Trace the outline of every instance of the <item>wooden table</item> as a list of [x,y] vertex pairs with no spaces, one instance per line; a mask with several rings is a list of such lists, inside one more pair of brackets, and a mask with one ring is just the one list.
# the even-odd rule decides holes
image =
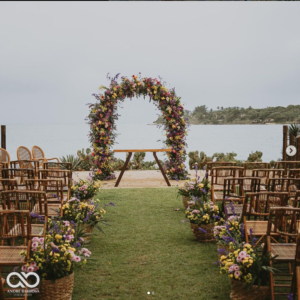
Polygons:
[[115,185],[115,187],[119,187],[118,186],[127,167],[133,152],[153,152],[153,155],[166,182],[168,186],[172,186],[171,185],[165,173],[163,168],[160,163],[157,157],[156,152],[170,152],[173,150],[170,148],[166,148],[168,149],[153,149],[135,150],[114,150],[115,154],[117,152],[128,152],[129,154],[127,158],[119,176]]

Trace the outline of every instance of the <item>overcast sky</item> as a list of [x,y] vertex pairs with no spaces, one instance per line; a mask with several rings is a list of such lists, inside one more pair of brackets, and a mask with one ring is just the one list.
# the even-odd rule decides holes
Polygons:
[[[16,3],[0,2],[0,124],[53,123],[81,123],[89,112],[86,103],[95,102],[91,94],[97,92],[99,85],[107,85],[106,75],[109,71],[112,75],[120,72],[124,77],[140,72],[146,77],[156,77],[160,75],[168,83],[168,87],[175,87],[187,110],[203,104],[214,109],[218,106],[262,107],[295,104],[300,104],[300,33],[300,7],[298,2],[108,2],[42,2]],[[136,99],[131,102],[127,99],[121,112],[121,122],[135,122],[152,123],[158,113],[147,99]]]

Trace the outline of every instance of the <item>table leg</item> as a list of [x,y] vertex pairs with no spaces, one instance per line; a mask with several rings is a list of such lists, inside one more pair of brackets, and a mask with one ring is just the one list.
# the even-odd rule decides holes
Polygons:
[[165,173],[163,168],[160,163],[157,157],[156,152],[153,152],[153,155],[156,161],[163,176],[168,186],[172,186],[171,185]]
[[115,185],[115,187],[118,187],[119,184],[125,171],[127,167],[129,162],[132,155],[132,152],[129,152],[129,154],[122,169],[120,174]]

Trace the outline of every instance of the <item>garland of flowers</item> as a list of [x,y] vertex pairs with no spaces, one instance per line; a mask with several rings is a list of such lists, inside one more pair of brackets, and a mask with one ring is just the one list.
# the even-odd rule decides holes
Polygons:
[[174,89],[166,89],[158,79],[149,78],[133,75],[131,80],[126,77],[121,77],[121,81],[118,82],[119,73],[113,78],[107,77],[111,80],[109,87],[100,86],[99,91],[104,90],[103,94],[92,94],[98,102],[89,106],[91,110],[88,118],[90,126],[90,141],[93,146],[94,163],[98,166],[97,172],[101,174],[103,179],[112,178],[113,172],[113,153],[111,149],[115,142],[116,134],[116,126],[115,121],[118,119],[117,108],[118,103],[128,97],[130,98],[142,96],[148,96],[161,111],[163,115],[163,126],[167,133],[165,143],[167,147],[171,148],[173,152],[167,152],[168,158],[165,162],[166,173],[170,179],[185,179],[188,173],[184,164],[186,157],[186,143],[185,138],[187,133],[186,130],[187,125],[184,118],[184,109],[180,101],[180,98],[176,96]]

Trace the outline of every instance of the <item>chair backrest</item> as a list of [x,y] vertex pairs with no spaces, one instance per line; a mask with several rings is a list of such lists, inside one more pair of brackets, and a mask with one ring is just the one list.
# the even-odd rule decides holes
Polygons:
[[240,167],[237,167],[228,166],[224,167],[214,167],[212,170],[212,177],[211,184],[223,185],[224,183],[224,179],[227,177],[243,177],[243,172],[244,168]]
[[300,169],[292,169],[288,170],[288,176],[291,178],[300,178]]
[[43,150],[39,147],[35,145],[35,146],[32,147],[32,155],[34,159],[45,159],[45,155]]
[[73,170],[73,166],[71,162],[45,162],[44,165],[44,169],[48,169],[48,170],[52,169],[56,169],[67,170],[71,171]]
[[300,189],[300,179],[296,178],[272,178],[268,180],[267,190],[269,191],[288,192],[290,187],[292,187],[297,190]]
[[28,210],[23,211],[13,210],[0,210],[0,243],[2,246],[7,243],[11,240],[18,238],[23,238],[29,240],[31,235],[31,219],[30,214]]
[[234,166],[238,163],[234,162],[207,162],[206,169],[206,170],[208,173],[208,175],[212,175],[212,169],[215,167],[230,166]]
[[48,205],[46,192],[42,191],[17,190],[12,191],[2,191],[2,204],[4,210],[8,209],[9,210],[13,209],[18,210],[29,210],[31,213],[35,207],[35,213],[39,215],[43,215],[47,216],[48,212]]
[[19,146],[17,149],[17,157],[19,161],[24,161],[22,168],[32,168],[32,166],[30,162],[26,162],[26,161],[30,161],[32,160],[32,156],[30,151],[27,147],[23,146]]
[[5,150],[6,149],[0,148],[0,163],[7,163],[9,166],[10,161],[10,157],[9,153]]
[[257,218],[257,217],[261,220],[266,220],[269,215],[270,208],[274,206],[286,206],[288,199],[288,193],[280,192],[260,192],[256,193],[246,193],[245,198],[242,217],[244,218],[253,216]]
[[16,179],[19,186],[25,185],[25,180],[28,179],[34,179],[35,173],[33,169],[3,169],[1,170],[2,174],[2,178],[5,179]]
[[267,232],[267,237],[275,233],[280,235],[285,238],[285,242],[295,242],[299,234],[300,222],[300,208],[288,207],[272,207],[269,214]]
[[72,184],[72,172],[68,170],[46,169],[48,170],[40,170],[38,171],[39,175],[39,179],[58,180],[62,180],[63,184],[64,187],[68,187],[70,188]]
[[252,172],[252,176],[255,177],[260,177],[261,179],[261,184],[267,185],[269,179],[272,178],[282,178],[284,174],[284,170],[282,169],[253,169]]
[[15,179],[0,179],[0,191],[13,190],[18,189],[18,187],[17,180]]
[[252,170],[255,169],[266,169],[271,168],[270,163],[262,162],[247,162],[242,164],[242,167],[244,167],[244,176],[252,176]]
[[64,196],[63,183],[61,179],[35,179],[31,180],[26,180],[25,182],[27,191],[28,190],[30,190],[43,191],[47,193],[47,198],[57,198],[57,201],[62,203],[63,201]]

